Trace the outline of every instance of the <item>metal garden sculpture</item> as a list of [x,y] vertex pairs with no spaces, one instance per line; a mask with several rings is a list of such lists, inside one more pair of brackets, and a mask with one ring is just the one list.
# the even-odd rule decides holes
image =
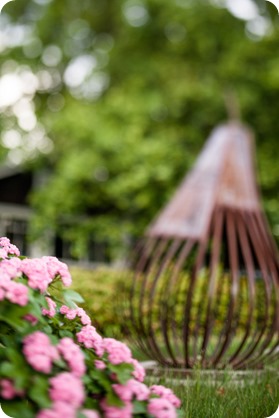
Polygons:
[[207,369],[230,367],[234,369],[259,368],[268,360],[273,360],[278,356],[279,314],[279,267],[278,254],[261,207],[255,176],[253,156],[253,138],[250,130],[235,122],[231,122],[214,130],[193,169],[186,177],[172,199],[147,230],[144,238],[135,252],[133,284],[130,293],[130,317],[135,343],[151,358],[163,365],[180,368],[192,368],[198,364]]

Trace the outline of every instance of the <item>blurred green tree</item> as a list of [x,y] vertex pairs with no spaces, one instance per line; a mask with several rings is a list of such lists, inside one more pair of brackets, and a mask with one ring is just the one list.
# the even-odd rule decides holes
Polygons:
[[137,236],[167,200],[185,173],[193,163],[212,128],[221,121],[227,119],[226,100],[227,92],[233,92],[238,103],[242,119],[253,127],[256,133],[257,158],[264,205],[275,235],[279,237],[279,212],[278,189],[279,180],[278,155],[279,122],[277,106],[279,90],[279,21],[274,8],[263,1],[245,0],[238,12],[231,0],[178,0],[84,0],[80,2],[73,0],[18,0],[5,6],[6,13],[1,17],[3,37],[0,88],[4,76],[15,74],[22,81],[21,96],[13,101],[0,100],[2,141],[0,157],[9,159],[15,164],[24,164],[35,169],[48,166],[50,174],[46,183],[33,194],[31,201],[37,213],[32,225],[34,234],[39,235],[49,228],[58,229],[66,219],[68,227],[59,232],[77,242],[77,249],[82,250],[88,236],[93,233],[101,238],[109,236],[112,243],[118,244],[125,234]]

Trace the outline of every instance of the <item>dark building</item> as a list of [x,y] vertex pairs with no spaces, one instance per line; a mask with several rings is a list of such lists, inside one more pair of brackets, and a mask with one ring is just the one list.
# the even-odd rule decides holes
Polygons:
[[2,166],[0,169],[0,236],[6,236],[19,248],[22,254],[33,257],[39,257],[46,254],[55,256],[68,262],[85,263],[103,263],[108,262],[106,248],[106,244],[97,242],[92,238],[88,243],[88,250],[82,259],[73,258],[71,251],[71,243],[57,235],[53,231],[49,231],[49,237],[35,242],[30,241],[28,237],[28,233],[33,211],[30,207],[29,198],[31,191],[41,183],[45,173],[39,172],[24,171],[19,168],[13,168]]

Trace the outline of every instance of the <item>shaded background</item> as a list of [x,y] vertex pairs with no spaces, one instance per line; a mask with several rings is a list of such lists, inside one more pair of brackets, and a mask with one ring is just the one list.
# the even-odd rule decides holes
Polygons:
[[264,1],[240,0],[82,0],[17,0],[6,5],[0,17],[0,48],[1,54],[0,77],[0,223],[2,235],[10,235],[28,254],[30,238],[48,243],[48,252],[64,258],[72,258],[90,261],[110,261],[121,256],[126,247],[139,236],[158,211],[168,200],[186,172],[192,166],[208,135],[215,125],[227,119],[226,101],[233,96],[243,120],[253,128],[256,134],[257,164],[264,205],[275,237],[279,240],[278,161],[279,114],[279,20],[275,6]]

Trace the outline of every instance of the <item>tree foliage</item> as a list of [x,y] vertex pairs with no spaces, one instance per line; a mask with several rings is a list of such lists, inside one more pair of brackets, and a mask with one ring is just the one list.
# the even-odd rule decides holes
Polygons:
[[[172,1],[162,0],[106,0],[82,1],[20,0],[5,7],[12,25],[24,25],[30,32],[28,39],[5,49],[2,60],[2,74],[16,62],[18,71],[28,67],[37,78],[38,84],[32,97],[37,118],[49,139],[48,146],[41,146],[41,152],[32,152],[24,159],[35,168],[48,167],[50,175],[47,183],[33,194],[32,203],[37,210],[33,225],[35,233],[40,234],[49,227],[56,228],[67,219],[66,235],[82,244],[87,235],[93,233],[102,238],[110,235],[112,242],[119,242],[124,234],[139,235],[172,193],[184,174],[192,165],[213,126],[227,119],[225,101],[228,92],[234,92],[243,121],[251,126],[256,134],[257,160],[264,204],[275,235],[279,233],[278,186],[279,182],[278,151],[279,122],[277,108],[279,85],[278,67],[279,22],[272,5],[265,8],[265,1],[258,2],[258,16],[248,21],[235,18],[226,7],[216,7],[217,2],[181,0]],[[13,112],[7,106],[2,116],[2,135],[13,126],[26,138],[26,132],[17,126]]]

